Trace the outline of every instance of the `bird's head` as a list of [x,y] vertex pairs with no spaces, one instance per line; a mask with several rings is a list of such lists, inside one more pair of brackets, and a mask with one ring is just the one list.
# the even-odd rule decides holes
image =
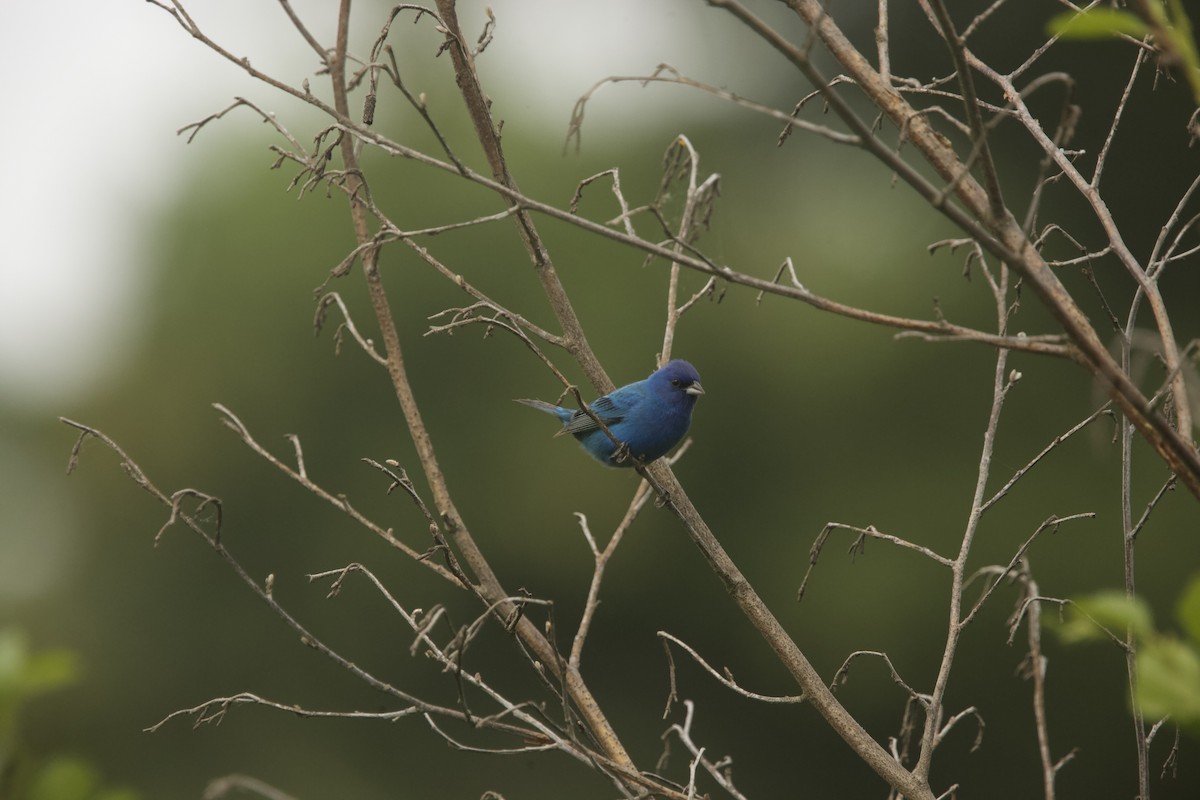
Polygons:
[[650,379],[664,391],[671,393],[677,392],[691,404],[695,402],[696,398],[704,392],[697,370],[687,361],[677,359],[669,362],[653,374]]

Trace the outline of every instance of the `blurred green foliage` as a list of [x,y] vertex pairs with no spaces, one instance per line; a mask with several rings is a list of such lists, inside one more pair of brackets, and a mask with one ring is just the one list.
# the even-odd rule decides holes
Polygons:
[[1065,620],[1055,628],[1063,640],[1072,643],[1125,638],[1128,630],[1135,651],[1138,682],[1134,699],[1142,713],[1152,722],[1168,716],[1172,723],[1196,736],[1200,736],[1200,575],[1196,575],[1187,585],[1177,605],[1176,614],[1185,636],[1179,637],[1156,630],[1151,609],[1143,599],[1115,591],[1100,592],[1078,598],[1067,607]]
[[78,657],[72,651],[61,649],[32,651],[27,637],[20,629],[0,627],[0,797],[9,800],[137,800],[139,794],[130,789],[105,787],[100,772],[90,759],[73,756],[35,753],[22,739],[21,717],[30,713],[30,705],[37,697],[74,685],[79,679]]
[[1196,102],[1200,104],[1200,57],[1198,53],[1191,23],[1181,0],[1147,0],[1143,3],[1132,4],[1129,9],[1109,7],[1092,7],[1079,12],[1065,12],[1052,18],[1048,26],[1051,33],[1065,38],[1086,39],[1112,38],[1124,35],[1139,38],[1153,36],[1169,60],[1176,61],[1184,77],[1191,87]]

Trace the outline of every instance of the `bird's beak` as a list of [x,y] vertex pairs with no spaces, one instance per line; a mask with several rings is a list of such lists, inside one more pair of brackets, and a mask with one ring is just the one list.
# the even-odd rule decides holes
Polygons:
[[705,392],[702,386],[699,382],[694,382],[684,390],[686,394],[693,395],[703,395]]

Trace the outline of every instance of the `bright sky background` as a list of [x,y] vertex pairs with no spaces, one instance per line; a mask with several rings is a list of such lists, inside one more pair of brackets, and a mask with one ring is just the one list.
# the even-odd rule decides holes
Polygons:
[[[142,0],[62,3],[0,1],[0,72],[5,79],[6,124],[0,126],[0,152],[6,153],[5,190],[0,196],[0,274],[7,301],[0,317],[0,403],[38,409],[49,403],[56,408],[107,375],[114,375],[144,329],[148,298],[139,230],[156,204],[170,202],[186,171],[199,169],[204,155],[175,136],[176,128],[221,108],[241,93],[271,108],[275,90],[252,81],[187,35],[165,12]],[[664,60],[694,70],[693,60],[729,79],[739,65],[728,63],[729,50],[713,40],[717,14],[694,0],[607,0],[602,4],[556,0],[492,0],[499,22],[494,43],[485,55],[490,78],[519,77],[538,89],[521,93],[519,114],[544,113],[551,124],[564,129],[574,99],[599,78],[612,74],[640,74]],[[272,33],[291,30],[274,0],[193,0],[186,5],[195,20],[229,49],[296,81],[312,72],[315,58],[302,41]],[[334,0],[295,0],[293,6],[323,42],[332,39]],[[483,2],[461,2],[460,19],[469,32],[482,29]],[[633,111],[639,91],[630,86],[619,104],[616,113]]]
[[[247,89],[230,70],[212,70],[212,60],[165,13],[144,2],[109,0],[105,2],[0,2],[0,74],[5,75],[6,124],[0,127],[0,148],[6,155],[6,190],[0,196],[0,273],[8,300],[0,320],[0,400],[35,407],[72,396],[114,367],[139,331],[147,300],[139,257],[139,225],[152,205],[170,200],[174,181],[191,157],[173,131],[206,108],[218,108],[230,94]],[[242,17],[249,23],[278,8],[263,2],[243,2]]]

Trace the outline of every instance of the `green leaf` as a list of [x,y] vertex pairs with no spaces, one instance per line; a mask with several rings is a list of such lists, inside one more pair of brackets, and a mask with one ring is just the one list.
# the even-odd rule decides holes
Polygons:
[[1138,676],[1137,703],[1147,718],[1156,719],[1168,716],[1183,727],[1193,727],[1200,723],[1200,653],[1177,639],[1164,637],[1147,643],[1138,650],[1137,661]]
[[1065,622],[1057,628],[1059,636],[1068,643],[1104,639],[1108,638],[1108,632],[1123,639],[1127,630],[1132,630],[1136,639],[1143,639],[1154,634],[1152,615],[1148,605],[1140,598],[1126,596],[1123,591],[1113,590],[1101,592],[1075,599],[1072,605],[1067,608]]
[[1148,35],[1149,29],[1143,21],[1130,12],[1111,8],[1094,8],[1081,13],[1065,12],[1054,17],[1048,23],[1049,33],[1069,39],[1092,39],[1111,38],[1123,33],[1138,38]]
[[1200,646],[1200,574],[1194,576],[1183,592],[1177,607],[1177,615],[1184,630],[1195,645]]
[[1170,40],[1169,47],[1181,62],[1180,67],[1193,91],[1193,98],[1200,104],[1200,53],[1198,53],[1191,23],[1180,0],[1169,0],[1170,11],[1166,35]]

